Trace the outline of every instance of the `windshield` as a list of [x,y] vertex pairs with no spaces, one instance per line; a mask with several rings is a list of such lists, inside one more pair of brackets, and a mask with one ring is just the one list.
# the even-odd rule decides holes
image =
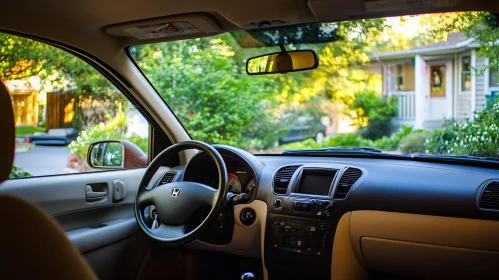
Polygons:
[[[129,47],[130,53],[138,65],[182,123],[192,138],[214,144],[228,144],[256,153],[279,153],[291,149],[314,149],[342,146],[366,147],[393,153],[485,156],[498,157],[499,123],[499,105],[494,105],[499,87],[499,52],[496,47],[499,37],[497,16],[486,13],[464,13],[431,14],[331,23],[310,24],[281,28],[220,34],[212,37]],[[245,67],[248,58],[281,51],[278,44],[284,44],[286,50],[314,49],[319,59],[319,67],[314,70],[284,74],[248,76]]]

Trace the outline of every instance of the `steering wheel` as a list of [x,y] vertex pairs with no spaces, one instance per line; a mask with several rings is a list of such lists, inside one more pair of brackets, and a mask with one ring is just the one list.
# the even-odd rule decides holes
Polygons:
[[[138,224],[144,233],[155,240],[167,245],[180,245],[196,239],[203,230],[211,226],[219,216],[225,205],[228,188],[228,173],[222,157],[217,150],[208,144],[198,141],[185,141],[173,145],[161,152],[148,166],[138,188],[135,201],[135,216]],[[184,150],[197,149],[203,151],[215,162],[218,171],[219,181],[217,190],[211,187],[200,183],[183,181],[164,184],[149,190],[147,188],[152,178],[165,160],[170,156]],[[189,230],[186,225],[189,220],[201,207],[211,207],[211,209],[206,217],[196,228]],[[160,224],[158,228],[151,228],[147,225],[144,213],[145,207],[155,205],[157,212],[157,219]]]

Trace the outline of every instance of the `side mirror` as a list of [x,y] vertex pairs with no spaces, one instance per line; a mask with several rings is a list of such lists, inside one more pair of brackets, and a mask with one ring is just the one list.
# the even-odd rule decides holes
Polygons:
[[87,160],[88,165],[92,168],[99,169],[120,169],[146,167],[147,165],[147,155],[137,146],[129,141],[109,140],[105,140],[103,141],[98,141],[91,144],[88,151]]
[[319,64],[317,54],[312,50],[299,50],[295,51],[286,51],[264,55],[256,57],[250,58],[247,60],[246,69],[248,75],[255,75],[270,74],[294,72],[309,70],[317,68]]

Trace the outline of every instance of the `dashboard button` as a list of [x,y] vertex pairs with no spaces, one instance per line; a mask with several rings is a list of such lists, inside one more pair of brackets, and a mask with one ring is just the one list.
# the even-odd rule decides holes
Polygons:
[[256,218],[256,213],[253,209],[249,208],[245,208],[241,211],[240,215],[240,219],[243,225],[248,226],[252,225],[255,222]]

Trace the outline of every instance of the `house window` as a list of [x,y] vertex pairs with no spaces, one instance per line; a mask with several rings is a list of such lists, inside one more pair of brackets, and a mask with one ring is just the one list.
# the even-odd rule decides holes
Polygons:
[[462,65],[461,74],[461,91],[471,91],[472,84],[471,71],[471,56],[463,56],[461,60]]
[[488,79],[489,90],[490,91],[486,92],[486,108],[488,109],[495,103],[499,101],[499,68],[490,66],[492,67],[489,68]]
[[490,67],[489,70],[489,88],[499,88],[499,68],[495,67]]
[[390,81],[389,90],[393,92],[404,91],[403,69],[403,64],[391,64],[393,65],[389,65]]
[[445,97],[446,95],[446,83],[445,79],[446,67],[445,65],[432,65],[430,68],[430,86],[431,92],[430,97]]

